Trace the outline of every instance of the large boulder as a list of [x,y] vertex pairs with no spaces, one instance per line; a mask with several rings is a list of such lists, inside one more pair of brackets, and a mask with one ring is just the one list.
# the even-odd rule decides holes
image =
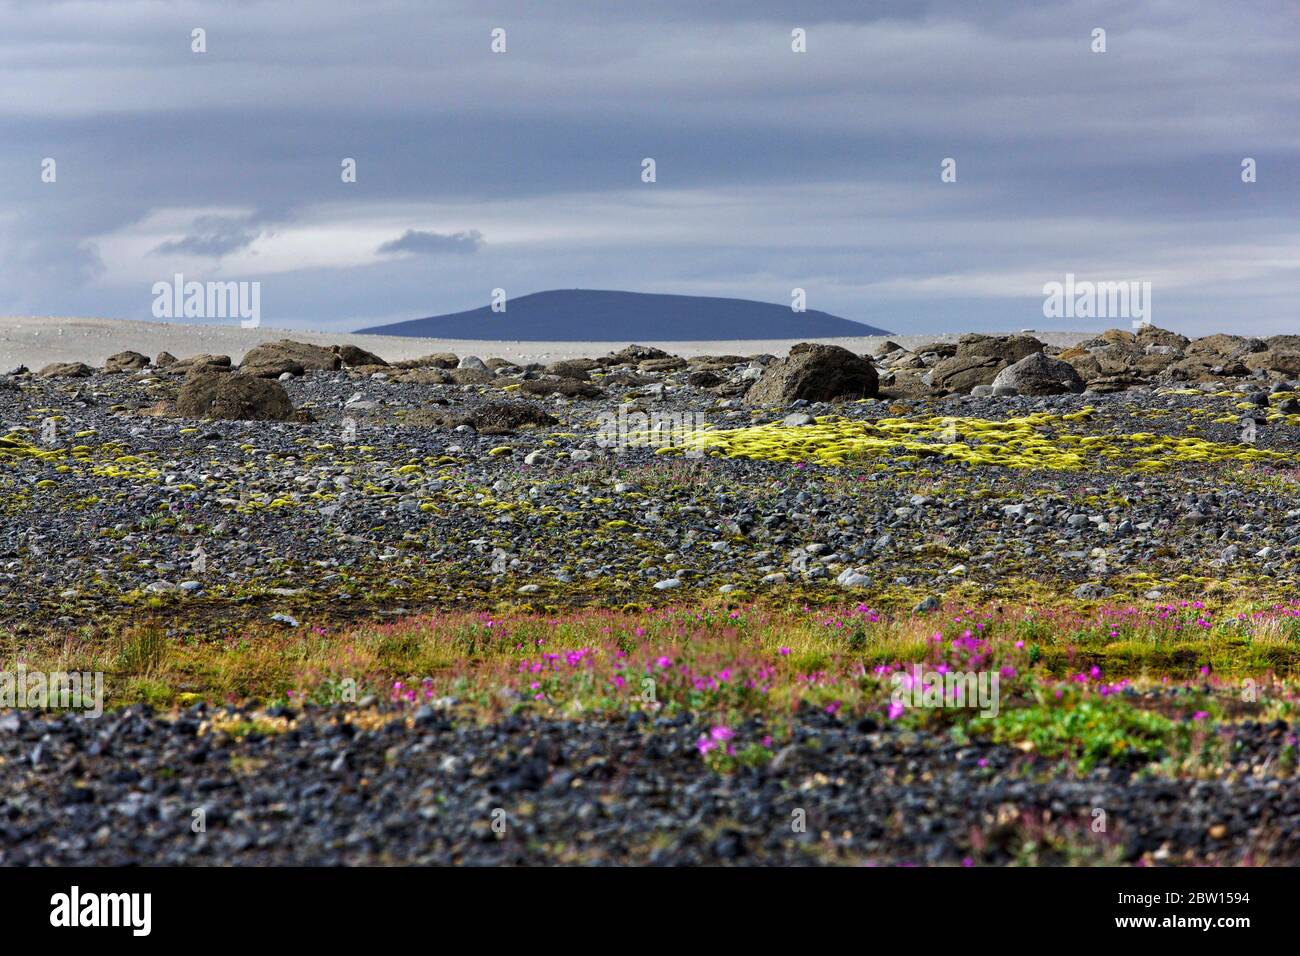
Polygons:
[[1019,395],[1042,396],[1082,392],[1085,387],[1084,381],[1077,370],[1068,362],[1052,358],[1041,352],[1034,352],[1005,368],[997,374],[992,384],[995,393],[1003,389],[1014,388]]
[[178,413],[183,417],[197,419],[207,418],[233,420],[270,421],[286,421],[294,418],[295,410],[286,390],[277,382],[244,374],[223,373],[209,370],[199,370],[190,374],[180,389],[176,403]]
[[[1136,357],[1132,365],[1133,369],[1140,375],[1149,376],[1157,375],[1183,359],[1183,354],[1175,349],[1167,352],[1153,351]],[[1157,346],[1154,348],[1166,348]]]
[[444,413],[436,412],[432,416],[436,423],[449,427],[469,425],[482,434],[504,434],[522,430],[535,429],[558,424],[558,420],[539,406],[527,402],[489,401],[468,410],[455,410]]
[[445,369],[434,367],[426,367],[401,370],[393,374],[392,380],[419,385],[442,385],[453,384],[450,373]]
[[770,364],[746,394],[745,401],[749,404],[787,405],[799,399],[815,402],[873,397],[878,394],[878,375],[872,363],[839,346],[809,343],[801,343],[792,347],[788,357]]
[[891,353],[882,359],[877,359],[877,363],[882,365],[892,370],[924,370],[938,363],[940,357],[935,353],[920,353],[901,350]]
[[279,357],[267,357],[260,361],[252,363],[245,362],[240,369],[242,374],[249,375],[260,378],[275,379],[286,373],[292,376],[297,377],[304,374],[304,367],[298,362],[286,356]]
[[352,344],[334,345],[331,350],[339,356],[345,366],[350,367],[373,366],[386,366],[390,363],[375,354]]
[[704,389],[713,388],[723,384],[727,380],[716,372],[709,369],[696,369],[687,376],[686,382],[690,387]]
[[[724,354],[720,355],[703,355],[693,356],[687,359],[688,365],[693,368],[703,368],[711,370],[716,370],[748,364],[749,359],[744,356]],[[585,359],[581,361],[590,361]]]
[[1216,356],[1223,359],[1240,357],[1246,353],[1264,351],[1268,346],[1259,339],[1249,339],[1243,336],[1228,334],[1214,334],[1191,341],[1184,350],[1186,356],[1201,355]]
[[883,394],[887,389],[889,398],[923,398],[932,396],[932,392],[922,373],[911,369],[895,371],[891,370],[881,377],[879,384]]
[[1265,351],[1247,354],[1242,359],[1243,364],[1250,370],[1262,369],[1292,377],[1300,377],[1300,351],[1271,347]]
[[1042,352],[1045,345],[1035,337],[1023,334],[1007,335],[989,335],[972,333],[960,336],[952,355],[934,364],[928,378],[930,387],[939,393],[969,393],[978,385],[991,385],[998,374],[1005,368],[1031,354]]
[[114,354],[105,360],[105,371],[111,373],[121,373],[141,370],[147,367],[150,362],[149,357],[138,352],[128,350]]
[[1067,361],[1076,371],[1086,383],[1104,377],[1110,373],[1101,367],[1101,363],[1095,354],[1085,351],[1080,355],[1071,355],[1067,358],[1063,355],[1061,360]]
[[231,356],[205,353],[169,363],[165,367],[170,374],[185,374],[198,370],[208,370],[229,371],[232,366]]
[[1044,344],[1033,336],[1024,334],[1002,335],[988,335],[972,333],[963,335],[959,338],[955,352],[955,357],[991,357],[1000,360],[1007,365],[1011,364],[1033,353],[1043,351]]
[[978,385],[991,385],[999,372],[1009,364],[996,356],[978,355],[963,355],[944,359],[935,365],[927,374],[928,385],[936,391],[943,393],[968,393]]
[[526,380],[519,384],[520,393],[538,397],[545,397],[556,394],[571,398],[594,399],[606,397],[604,391],[592,383],[570,378],[547,377],[534,380]]
[[1087,390],[1094,393],[1104,394],[1122,391],[1146,384],[1143,379],[1135,375],[1124,373],[1110,375],[1105,375],[1087,380]]
[[1269,349],[1280,351],[1300,352],[1300,335],[1295,335],[1284,334],[1271,336],[1263,340],[1264,345]]
[[436,353],[412,359],[398,361],[392,365],[399,369],[433,368],[442,369],[453,369],[459,366],[459,357],[455,353]]
[[1225,358],[1213,353],[1203,352],[1189,355],[1167,367],[1163,373],[1165,378],[1176,381],[1199,382],[1216,381],[1226,377],[1236,377],[1248,375],[1250,370],[1236,358]]
[[1165,355],[1159,352],[1148,355],[1144,347],[1138,345],[1131,335],[1120,330],[1112,330],[1075,348],[1063,351],[1059,357],[1073,366],[1086,383],[1095,379],[1112,376],[1127,376],[1160,370],[1178,359],[1177,355]]
[[603,364],[610,366],[629,364],[639,364],[644,361],[671,357],[666,351],[653,347],[632,344],[617,352],[612,353],[603,359]]
[[957,353],[958,344],[950,342],[935,342],[921,345],[911,350],[915,355],[931,355],[935,356],[939,359],[954,357]]
[[292,370],[287,366],[298,366],[304,371],[334,371],[340,369],[343,359],[331,349],[286,339],[259,344],[244,355],[240,368],[252,370],[252,374],[259,375],[276,366],[286,366],[286,370]]
[[1134,334],[1129,331],[1121,329],[1108,329],[1095,338],[1079,344],[1086,349],[1093,348],[1104,348],[1111,345],[1131,346],[1136,342]]
[[50,378],[80,378],[92,376],[95,370],[90,366],[80,362],[60,363],[55,362],[44,366],[38,373],[39,377]]
[[487,384],[495,381],[495,374],[485,367],[464,366],[449,370],[446,374],[451,382],[458,385],[468,385]]
[[638,363],[638,370],[650,374],[658,374],[682,369],[688,367],[688,363],[686,359],[676,356],[668,356],[666,357],[646,360]]
[[1136,331],[1135,338],[1137,344],[1144,347],[1154,345],[1171,347],[1180,350],[1184,349],[1189,343],[1189,339],[1178,333],[1150,325],[1143,325]]
[[563,360],[552,363],[545,368],[547,373],[561,378],[566,378],[581,381],[590,381],[589,369],[599,366],[591,359],[577,359],[575,360]]

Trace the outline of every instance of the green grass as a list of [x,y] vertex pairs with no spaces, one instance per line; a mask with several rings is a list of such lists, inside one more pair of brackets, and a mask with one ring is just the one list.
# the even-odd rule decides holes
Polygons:
[[[893,671],[917,661],[962,670],[1005,671],[999,715],[987,720],[950,708],[913,710],[900,718],[920,729],[980,736],[1085,769],[1100,761],[1195,763],[1208,731],[1235,718],[1294,719],[1300,607],[1186,603],[1102,608],[1077,602],[1024,608],[951,604],[930,615],[876,612],[862,605],[794,608],[763,605],[714,602],[661,609],[437,613],[347,627],[258,625],[220,640],[146,619],[118,633],[12,640],[0,648],[8,667],[21,659],[29,669],[104,671],[107,708],[143,701],[162,708],[200,701],[302,704],[397,698],[414,704],[449,697],[485,721],[523,710],[568,717],[615,717],[637,711],[689,712],[734,728],[755,715],[776,727],[804,707],[887,720]],[[726,770],[766,760],[771,748],[739,740],[708,758]],[[1181,688],[1158,708],[1120,688]],[[1260,690],[1256,702],[1239,702],[1247,678]]]

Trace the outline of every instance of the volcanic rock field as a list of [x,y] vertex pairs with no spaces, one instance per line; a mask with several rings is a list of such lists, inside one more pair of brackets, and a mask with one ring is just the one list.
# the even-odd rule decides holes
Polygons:
[[[1300,657],[1297,557],[1300,553],[1300,336],[1188,338],[1150,326],[1104,333],[1064,349],[1024,335],[980,335],[860,355],[829,344],[795,344],[787,354],[674,356],[642,345],[541,365],[446,352],[392,363],[353,344],[262,343],[242,357],[116,354],[101,368],[71,361],[0,374],[0,638],[7,667],[104,673],[105,714],[95,720],[65,709],[0,711],[0,863],[165,863],[1142,864],[1300,862],[1294,677]],[[892,690],[913,665],[999,676],[999,710],[900,705]]]

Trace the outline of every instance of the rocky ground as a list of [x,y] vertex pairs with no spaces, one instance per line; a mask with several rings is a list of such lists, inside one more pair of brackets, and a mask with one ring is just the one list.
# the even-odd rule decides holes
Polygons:
[[[862,356],[828,345],[796,346],[789,355],[674,356],[645,347],[542,365],[443,353],[392,363],[355,347],[266,342],[234,366],[227,356],[114,355],[103,369],[69,362],[0,376],[0,628],[7,661],[36,646],[93,645],[146,618],[164,623],[169,640],[236,639],[250,627],[302,628],[391,619],[433,609],[641,607],[700,601],[803,605],[850,600],[910,612],[959,598],[1000,603],[1134,601],[1217,593],[1267,602],[1294,598],[1300,539],[1294,451],[1300,432],[1300,339],[1215,336],[1195,341],[1152,328],[1111,332],[1066,350],[1027,336],[972,336]],[[1299,802],[1293,778],[1254,773],[1287,738],[1287,724],[1240,728],[1243,771],[1210,781],[1142,776],[1121,760],[1078,774],[1048,774],[1016,748],[804,713],[792,727],[785,759],[731,773],[700,773],[699,714],[565,722],[533,716],[481,723],[439,711],[409,720],[374,709],[303,714],[275,732],[228,738],[202,710],[155,717],[128,711],[93,722],[12,712],[4,720],[0,860],[23,861],[389,862],[712,862],[1013,862],[1033,843],[1032,862],[1123,860],[1295,861]],[[1097,840],[1086,813],[1098,805],[1122,823]],[[210,805],[206,835],[189,832],[191,810]],[[786,820],[805,807],[809,832],[795,834]],[[509,818],[504,836],[490,828],[495,807]]]
[[[757,594],[805,589],[920,598],[962,582],[1011,596],[1030,583],[1087,596],[1158,591],[1176,581],[1240,579],[1267,590],[1290,591],[1299,534],[1293,458],[1300,408],[1285,374],[1262,372],[1190,382],[1157,379],[1121,392],[1032,395],[909,394],[850,382],[846,402],[816,401],[827,377],[812,369],[812,400],[797,397],[772,357],[681,360],[649,353],[535,369],[489,368],[441,355],[408,369],[364,364],[309,370],[272,348],[237,372],[143,368],[108,374],[67,367],[1,378],[0,513],[0,624],[19,630],[85,626],[150,607],[182,608],[196,622],[284,614],[325,618],[507,600],[546,604],[651,602],[693,591]],[[886,384],[935,353],[910,353],[879,363]],[[273,417],[270,421],[177,417],[187,413]],[[644,433],[652,415],[677,426],[677,432]],[[201,387],[253,390],[220,399]],[[987,380],[1000,374],[997,361],[981,366]]]
[[[1139,761],[1103,766],[1069,779],[1055,773],[1052,763],[1003,745],[964,744],[867,720],[849,722],[807,712],[771,763],[729,774],[702,773],[695,740],[709,729],[684,715],[669,719],[636,715],[619,724],[511,718],[484,727],[428,706],[406,713],[383,709],[274,713],[269,717],[197,706],[165,720],[137,708],[98,720],[1,717],[0,864],[78,865],[165,864],[803,864],[1061,865],[1134,862],[1218,864],[1300,863],[1300,783],[1239,773],[1229,780],[1163,779],[1142,774]],[[1286,727],[1250,723],[1237,727],[1234,752],[1242,768],[1274,762],[1286,745]]]

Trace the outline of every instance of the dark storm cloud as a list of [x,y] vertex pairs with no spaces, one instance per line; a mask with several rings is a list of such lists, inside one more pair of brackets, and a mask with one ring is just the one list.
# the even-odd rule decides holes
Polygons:
[[[1071,271],[1104,279],[1152,279],[1156,321],[1182,328],[1291,329],[1297,280],[1300,135],[1291,4],[1063,2],[686,2],[645,4],[424,2],[192,2],[181,6],[126,0],[111,4],[10,2],[0,13],[0,253],[30,268],[0,270],[0,310],[147,316],[151,283],[179,271],[263,280],[276,322],[346,327],[482,305],[495,286],[516,294],[556,287],[624,288],[786,300],[793,285],[808,289],[810,306],[895,329],[1043,326],[1040,286]],[[957,159],[958,182],[939,183],[939,161]],[[507,29],[507,53],[490,53],[489,31]],[[1092,28],[1107,29],[1107,53],[1089,51]],[[806,28],[808,53],[790,51],[792,28]],[[1242,184],[1240,162],[1255,158],[1259,182]],[[190,52],[193,28],[207,30],[207,54]],[[656,159],[657,183],[640,182],[642,158]],[[58,160],[57,182],[40,181],[44,157]],[[356,160],[356,182],[342,182],[343,160]]]

